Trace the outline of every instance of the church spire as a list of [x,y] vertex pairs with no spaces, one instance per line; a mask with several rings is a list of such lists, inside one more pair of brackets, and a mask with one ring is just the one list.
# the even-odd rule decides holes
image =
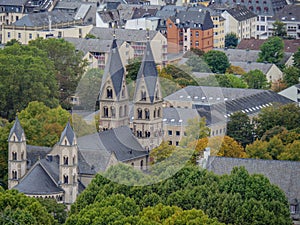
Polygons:
[[63,131],[61,134],[60,140],[59,143],[61,145],[71,145],[71,146],[76,144],[75,141],[75,134],[73,130],[69,121],[68,122]]
[[[12,128],[11,128],[9,136],[8,141],[12,141],[19,142],[25,141],[25,136],[24,131],[22,127],[18,118],[19,117],[16,117],[15,122]],[[12,137],[14,136],[15,138]]]

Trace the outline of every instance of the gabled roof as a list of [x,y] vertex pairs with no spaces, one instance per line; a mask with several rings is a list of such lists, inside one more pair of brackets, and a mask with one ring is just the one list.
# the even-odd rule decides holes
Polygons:
[[266,176],[270,181],[272,183],[279,186],[285,193],[290,203],[295,199],[300,200],[300,178],[299,180],[300,172],[300,162],[291,161],[269,160],[236,158],[220,157],[213,157],[209,156],[207,163],[207,169],[217,174],[230,174],[231,170],[236,167],[244,166],[250,174],[262,174]]
[[22,136],[24,133],[24,131],[22,127],[18,118],[17,116],[13,126],[10,131],[10,133],[8,139],[9,141],[14,133],[15,134],[17,138],[17,140],[15,141],[20,142],[25,140],[22,140]]
[[149,9],[145,7],[146,8],[138,8],[134,9],[134,13],[133,14],[132,19],[145,18],[143,17],[155,16],[155,15],[158,10],[156,9],[151,9],[151,8]]
[[242,21],[258,16],[249,10],[244,6],[240,5],[237,5],[233,7],[225,10],[233,17],[237,20],[240,21]]
[[120,40],[132,42],[145,42],[146,36],[147,38],[147,33],[149,33],[149,37],[151,41],[159,32],[158,31],[150,30],[149,32],[145,30],[125,29],[102,28],[97,27],[93,27],[91,31],[90,30],[90,34],[94,35],[101,40],[113,40],[113,34],[115,33],[116,36],[118,40]]
[[28,0],[0,0],[0,6],[21,6],[25,5]]
[[59,175],[59,167],[58,160],[50,161],[43,159],[36,163],[30,171],[21,179],[19,184],[13,188],[25,194],[32,195],[47,195],[56,194],[64,192],[62,188],[58,185]]
[[36,146],[28,145],[26,145],[27,159],[27,169],[29,169],[40,159],[41,159],[45,158],[48,153],[53,149],[49,147]]
[[104,23],[114,22],[116,21],[120,21],[120,18],[118,10],[110,10],[108,11],[103,11],[97,12],[99,16],[100,16]]
[[65,137],[66,138],[69,144],[70,145],[74,145],[75,138],[75,134],[73,130],[69,121],[68,122],[63,131],[61,134],[60,140],[59,143],[60,145],[64,145],[63,141]]
[[196,109],[192,109],[188,108],[189,109],[183,108],[165,107],[163,109],[163,120],[164,124],[169,125],[187,126],[188,124],[188,120],[191,119],[195,118],[199,118],[199,115]]
[[117,100],[118,98],[119,100],[121,90],[122,88],[123,81],[125,78],[125,70],[120,57],[117,44],[115,39],[114,38],[111,48],[110,54],[107,61],[105,68],[103,77],[101,85],[100,96],[101,97],[105,92],[104,88],[106,83],[109,79],[111,79],[113,88],[115,92]]
[[273,65],[276,66],[276,65],[271,63],[267,63],[249,62],[240,62],[230,61],[231,65],[237,66],[242,68],[245,72],[250,72],[248,71],[257,69],[261,71],[265,74],[267,74]]
[[137,94],[136,92],[140,90],[140,89],[142,78],[145,82],[146,86],[150,100],[151,103],[153,103],[155,95],[156,87],[158,80],[158,74],[155,62],[153,56],[149,40],[147,43],[145,52],[143,60],[138,73],[136,82],[135,97]]
[[298,22],[299,24],[300,18],[300,5],[296,5],[292,4],[294,5],[287,5],[282,9],[277,12],[271,19],[272,20],[278,20],[283,22],[287,21],[294,22]]
[[219,49],[214,49],[216,50],[224,52],[228,58],[229,61],[242,62],[256,62],[258,58],[259,50],[239,49],[227,49],[217,48]]
[[115,154],[118,161],[124,162],[137,158],[144,157],[148,155],[148,151],[145,150],[141,145],[133,134],[130,128],[126,126],[121,126],[123,127],[120,127],[101,132],[99,134],[100,141],[101,141],[104,147],[108,152],[113,153]]
[[24,26],[29,27],[49,26],[49,16],[51,16],[51,24],[53,25],[57,24],[62,23],[72,22],[75,21],[73,15],[69,15],[69,13],[67,13],[60,11],[56,10],[55,11],[36,13],[34,13],[28,14],[23,17],[14,23],[15,26],[19,26],[24,27]]

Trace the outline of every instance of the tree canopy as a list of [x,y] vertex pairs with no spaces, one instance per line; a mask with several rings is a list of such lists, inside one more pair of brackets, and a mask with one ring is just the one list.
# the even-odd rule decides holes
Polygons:
[[242,75],[242,79],[247,83],[248,87],[248,88],[257,89],[266,89],[270,86],[268,82],[265,74],[261,71],[257,69],[253,70],[250,70],[249,72]]
[[258,62],[266,62],[273,63],[278,65],[281,61],[283,57],[284,53],[284,44],[283,40],[279,37],[275,36],[268,38],[268,40],[261,45],[259,55]]
[[292,86],[299,83],[300,81],[300,69],[294,66],[290,66],[283,69],[283,81],[286,85],[288,87]]
[[217,73],[224,74],[226,70],[230,65],[229,61],[225,53],[220,51],[215,50],[211,50],[204,54],[204,59],[208,65],[212,72]]
[[230,48],[235,48],[238,44],[238,38],[236,34],[232,32],[225,35],[225,47]]
[[233,88],[247,88],[247,84],[240,78],[232,74],[227,74],[227,73],[225,74],[219,74],[215,75],[215,77],[218,82],[218,86],[222,87]]
[[282,22],[278,20],[277,20],[272,24],[273,26],[273,36],[277,36],[283,38],[287,36],[287,32],[285,23]]

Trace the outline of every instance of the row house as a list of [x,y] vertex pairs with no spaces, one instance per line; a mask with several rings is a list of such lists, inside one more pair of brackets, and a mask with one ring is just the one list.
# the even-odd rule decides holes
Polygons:
[[11,25],[5,25],[2,30],[2,43],[6,43],[14,39],[18,40],[21,44],[28,44],[30,41],[40,37],[41,38],[57,37],[55,38],[73,37],[82,38],[92,29],[92,25],[87,25],[83,23],[82,19],[75,19],[72,15],[59,11],[52,11],[50,12],[33,13],[26,15]]
[[[15,22],[22,18],[25,15],[29,13],[41,11],[45,11],[52,10],[55,5],[57,2],[57,0],[17,0],[11,1],[1,0],[0,3],[0,30],[2,30],[4,25],[11,25]],[[0,34],[0,42],[2,39],[2,34]]]
[[227,7],[234,5],[240,5],[244,6],[253,13],[257,15],[256,27],[255,36],[258,39],[267,39],[268,35],[268,20],[272,17],[279,11],[288,4],[286,0],[225,0],[219,1],[223,3],[227,2]]
[[248,38],[255,37],[256,31],[256,21],[257,17],[254,13],[249,10],[244,6],[240,5],[237,5],[230,8],[223,10],[225,11],[221,14],[225,19],[225,35],[229,33],[233,33],[237,34],[239,40],[246,38]]
[[167,29],[168,51],[170,53],[176,53],[189,51],[192,48],[200,49],[206,52],[213,49],[213,23],[211,19],[209,11],[199,9],[199,11],[181,11],[177,12],[175,16],[169,18],[166,23]]
[[283,22],[285,25],[286,30],[287,34],[288,37],[296,39],[300,39],[300,5],[287,5],[281,10],[268,20],[268,36],[272,36],[273,30],[274,29],[273,24],[274,22],[279,21]]

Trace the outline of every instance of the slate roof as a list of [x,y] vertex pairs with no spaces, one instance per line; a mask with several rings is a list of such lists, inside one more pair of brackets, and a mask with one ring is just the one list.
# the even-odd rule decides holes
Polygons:
[[220,157],[215,157],[209,156],[207,163],[207,169],[217,174],[229,174],[234,167],[238,167],[243,166],[247,169],[250,174],[263,174],[269,179],[271,183],[279,186],[285,193],[290,203],[296,199],[300,200],[300,162],[290,161],[271,160],[251,159],[234,158]]
[[83,163],[82,166],[80,164],[79,169],[80,173],[89,174],[94,174],[94,172],[105,171],[109,160],[111,155],[105,148],[102,142],[99,137],[99,133],[93,133],[95,134],[84,135],[86,136],[79,137],[77,141],[79,154],[78,155],[78,162],[79,164]]
[[[237,49],[243,49],[256,50],[260,50],[260,46],[267,40],[257,39],[252,38],[250,39],[242,39],[239,43],[237,47]],[[292,39],[290,40],[284,39],[284,52],[289,53],[295,53],[298,49],[300,45],[300,39]]]
[[258,58],[259,50],[239,49],[225,49],[217,48],[219,49],[214,49],[225,53],[228,58],[229,61],[242,62],[256,62]]
[[233,7],[226,10],[229,14],[237,20],[240,21],[242,21],[258,16],[249,10],[244,6],[240,5],[235,5],[237,6],[233,6]]
[[[213,27],[213,23],[211,19],[210,14],[208,11],[201,11],[203,12],[195,11],[180,11],[176,13],[176,15],[170,18],[178,27],[188,27],[192,29],[198,29],[205,30],[212,29]],[[179,23],[177,22],[179,19]]]
[[[140,90],[140,82],[141,82],[143,78],[146,84],[147,92],[150,99],[150,102],[153,103],[155,95],[156,87],[158,80],[158,74],[155,62],[153,56],[150,43],[149,40],[147,43],[145,52],[144,57],[137,76],[135,95],[137,97],[136,92]],[[136,99],[135,96],[134,99]]]
[[48,147],[36,146],[30,145],[26,145],[27,159],[27,169],[29,169],[39,160],[45,158],[47,154],[51,151],[52,148]]
[[104,94],[106,94],[104,88],[106,83],[109,79],[110,78],[112,82],[113,89],[117,99],[121,98],[120,97],[120,93],[122,88],[123,81],[125,78],[125,70],[120,57],[117,44],[115,39],[114,39],[112,44],[110,53],[106,64],[102,81],[101,85],[100,96],[100,97]]
[[155,15],[158,10],[156,9],[149,9],[146,7],[144,8],[138,8],[134,9],[133,16],[132,14],[132,19],[144,18],[145,17],[155,16]]
[[[90,34],[94,35],[101,40],[113,40],[113,35],[115,30],[116,39],[120,40],[132,42],[145,42],[147,37],[147,33],[148,33],[146,30],[124,29],[120,29],[106,28],[93,27],[91,31],[90,30]],[[149,34],[150,40],[152,40],[158,32],[158,31],[151,30],[150,29]]]
[[197,110],[188,108],[189,109],[183,108],[165,107],[163,109],[163,123],[168,125],[169,124],[171,125],[186,126],[189,124],[187,123],[189,119],[198,118],[199,116]]
[[20,139],[22,139],[22,135],[24,134],[25,136],[24,131],[22,127],[18,118],[17,116],[14,123],[14,124],[10,131],[10,133],[8,139],[9,140],[10,140],[12,135],[15,133],[15,134],[17,138],[17,140],[15,141],[20,142],[25,141]]
[[62,143],[65,137],[66,137],[70,145],[74,145],[75,135],[75,134],[71,126],[70,122],[68,122],[63,131],[61,134],[60,141],[59,139],[59,144],[64,145],[64,143]]
[[42,159],[36,163],[30,171],[21,179],[19,184],[13,188],[25,194],[34,195],[43,195],[63,193],[63,189],[58,185],[59,177],[59,163],[57,159],[50,161],[46,159]]
[[52,25],[63,23],[71,22],[75,21],[73,15],[70,15],[67,13],[59,11],[50,11],[52,12],[48,12],[34,13],[28,14],[23,17],[14,23],[15,26],[22,26],[33,27],[38,26],[36,27],[43,26],[48,26],[49,24],[49,16],[51,16]]
[[25,3],[29,0],[0,0],[0,5],[3,6],[20,6],[25,5]]
[[274,64],[270,63],[266,63],[250,62],[240,62],[230,61],[231,65],[237,66],[242,68],[245,72],[250,72],[248,71],[257,69],[261,71],[265,74],[269,73],[268,72]]
[[299,23],[300,19],[300,5],[286,5],[283,9],[279,10],[271,19],[272,20],[279,20],[284,22],[285,21],[292,21],[296,22],[297,20]]
[[[103,40],[95,39],[77,38],[73,38],[67,37],[69,38],[63,38],[67,41],[70,42],[75,46],[76,50],[79,50],[86,54],[89,52],[100,53],[109,53],[111,49],[112,43],[114,41],[110,40]],[[124,41],[121,41],[117,40],[117,44],[118,46],[122,45]]]
[[100,16],[104,23],[114,22],[116,21],[120,21],[120,18],[118,10],[110,10],[108,11],[103,11],[97,12],[99,16]]
[[148,155],[148,151],[145,150],[141,145],[133,134],[130,128],[126,126],[121,126],[123,127],[120,127],[101,132],[100,131],[99,136],[100,140],[107,151],[111,153],[115,153],[116,157],[118,161],[125,162],[132,159],[137,158],[144,157]]

